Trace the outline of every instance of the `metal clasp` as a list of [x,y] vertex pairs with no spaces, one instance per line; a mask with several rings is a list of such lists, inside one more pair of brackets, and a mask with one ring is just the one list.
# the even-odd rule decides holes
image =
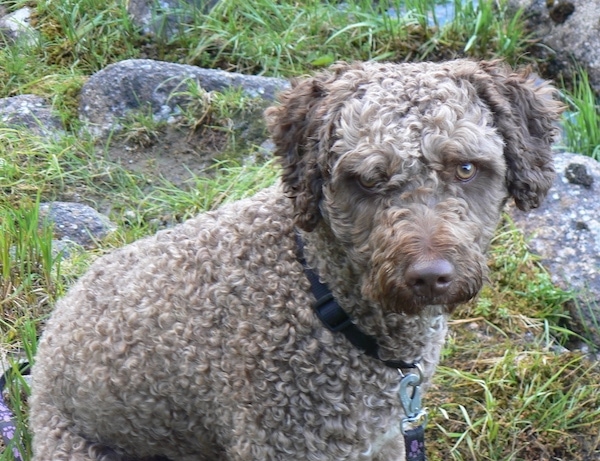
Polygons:
[[402,418],[401,430],[405,436],[407,431],[412,430],[420,426],[425,426],[427,419],[427,412],[422,408],[421,393],[421,388],[420,386],[423,381],[423,372],[421,364],[417,363],[416,366],[417,373],[410,373],[405,375],[400,369],[401,378],[399,392],[399,398],[406,417]]

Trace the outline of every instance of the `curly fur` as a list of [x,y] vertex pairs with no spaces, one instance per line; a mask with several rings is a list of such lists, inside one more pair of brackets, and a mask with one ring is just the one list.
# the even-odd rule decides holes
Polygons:
[[539,205],[553,178],[550,145],[561,106],[552,99],[554,89],[525,72],[514,72],[500,63],[460,60],[434,64],[340,63],[316,76],[297,81],[280,96],[280,104],[267,110],[266,116],[283,169],[281,182],[249,199],[239,201],[127,246],[98,260],[58,304],[44,332],[34,366],[31,411],[34,460],[111,460],[168,458],[172,460],[404,460],[404,443],[398,427],[403,414],[398,397],[399,373],[353,347],[343,336],[327,331],[313,314],[311,289],[297,258],[295,233],[298,228],[305,242],[305,257],[361,329],[378,340],[382,359],[422,362],[427,383],[431,379],[446,334],[446,318],[455,306],[475,296],[486,278],[485,253],[506,200],[511,196],[523,210]]

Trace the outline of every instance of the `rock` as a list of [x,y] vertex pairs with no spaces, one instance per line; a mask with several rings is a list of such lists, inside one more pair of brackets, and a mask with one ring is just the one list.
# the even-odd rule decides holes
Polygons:
[[195,82],[205,91],[222,91],[228,88],[241,88],[247,95],[272,100],[278,90],[288,86],[288,81],[275,78],[245,75],[217,70],[205,69],[193,66],[143,59],[132,59],[113,64],[92,76],[81,90],[79,113],[81,118],[89,127],[91,134],[102,138],[112,131],[120,128],[119,119],[135,110],[149,109],[156,120],[168,120],[182,112],[180,108],[190,102],[188,97],[176,94],[186,92],[188,83]]
[[127,10],[134,24],[140,28],[144,33],[150,36],[157,36],[163,39],[168,40],[176,34],[181,32],[183,27],[193,22],[194,15],[198,13],[208,13],[219,0],[130,0],[127,4]]
[[563,77],[570,80],[578,65],[586,70],[589,76],[590,82],[596,92],[600,95],[600,35],[598,29],[600,22],[600,3],[596,0],[508,0],[512,9],[523,8],[528,22],[528,27],[534,36],[543,46],[538,47],[539,58],[549,60],[550,64],[544,69],[549,77],[557,79]]
[[541,257],[541,262],[548,271],[554,283],[562,289],[575,292],[575,300],[567,305],[577,331],[600,346],[600,254],[600,163],[590,157],[567,153],[560,153],[555,156],[557,175],[555,182],[546,199],[538,209],[524,213],[510,206],[510,213],[517,227],[523,230],[530,246],[531,251]]
[[592,175],[588,173],[586,166],[580,163],[571,163],[566,167],[565,172],[565,176],[568,181],[572,184],[576,184],[584,186],[589,188],[593,185],[594,179]]
[[24,7],[4,16],[0,17],[0,35],[12,42],[22,41],[23,43],[31,46],[36,44],[38,39],[38,33],[30,24],[32,9],[28,7]]
[[549,13],[550,17],[555,23],[559,24],[563,24],[575,10],[575,6],[569,2],[563,2],[556,4],[551,1],[552,5],[549,9]]
[[59,136],[64,132],[62,123],[59,117],[54,115],[51,108],[44,99],[38,96],[25,94],[23,95],[0,99],[0,123],[4,125],[19,128],[24,127],[38,135],[43,136]]
[[41,203],[39,209],[40,222],[47,221],[53,223],[53,230],[54,238],[60,241],[74,242],[79,245],[85,248],[94,248],[97,241],[105,237],[116,229],[116,225],[110,221],[108,217],[98,212],[91,207],[80,203],[54,201],[56,202],[49,202]]

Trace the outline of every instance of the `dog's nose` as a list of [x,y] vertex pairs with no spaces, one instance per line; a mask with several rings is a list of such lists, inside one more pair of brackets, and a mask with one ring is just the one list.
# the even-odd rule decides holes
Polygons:
[[405,276],[407,285],[412,288],[413,292],[418,296],[435,297],[444,294],[451,285],[455,275],[455,270],[453,265],[448,261],[444,259],[434,259],[427,261],[421,261],[411,265],[406,271]]

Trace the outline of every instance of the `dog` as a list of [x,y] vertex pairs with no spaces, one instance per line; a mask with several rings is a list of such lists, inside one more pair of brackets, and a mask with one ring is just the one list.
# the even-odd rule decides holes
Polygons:
[[514,71],[499,61],[456,60],[438,63],[339,63],[310,77],[294,81],[265,115],[281,168],[281,181],[251,198],[229,204],[101,257],[57,304],[41,338],[33,371],[30,423],[35,460],[128,460],[132,459],[209,460],[368,460],[387,461],[423,459],[421,396],[431,381],[447,332],[447,318],[457,306],[476,296],[486,279],[486,252],[508,198],[524,211],[539,206],[554,178],[551,149],[561,108],[554,88],[526,70]]

